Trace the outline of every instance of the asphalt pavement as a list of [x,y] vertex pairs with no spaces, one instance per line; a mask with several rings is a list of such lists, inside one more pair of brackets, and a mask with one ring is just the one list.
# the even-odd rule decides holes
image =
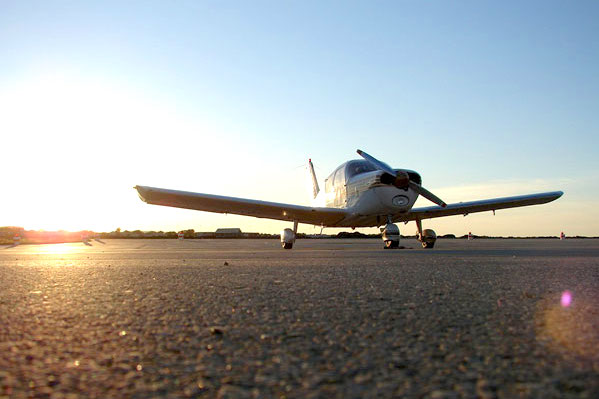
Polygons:
[[299,240],[293,250],[283,250],[275,240],[107,240],[103,243],[0,247],[0,398],[154,397],[283,398],[338,398],[401,397],[428,398],[599,397],[599,240],[438,240],[435,250],[423,250],[415,240],[403,240],[404,250],[383,250],[381,240]]

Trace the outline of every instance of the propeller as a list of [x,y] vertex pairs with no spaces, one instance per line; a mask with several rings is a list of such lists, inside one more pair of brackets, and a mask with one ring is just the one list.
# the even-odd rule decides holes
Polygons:
[[381,179],[381,182],[392,185],[398,188],[404,189],[408,187],[432,202],[442,207],[447,207],[446,203],[438,197],[420,185],[410,180],[409,174],[404,171],[395,171],[387,164],[358,149],[357,153],[376,168],[383,171],[389,175],[389,178],[384,179],[385,174]]

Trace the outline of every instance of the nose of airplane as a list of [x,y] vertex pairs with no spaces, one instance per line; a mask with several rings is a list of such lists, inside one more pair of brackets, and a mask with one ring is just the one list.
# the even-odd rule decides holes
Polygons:
[[382,206],[389,208],[387,209],[392,212],[396,212],[400,210],[408,208],[411,202],[411,196],[409,190],[401,190],[391,186],[385,187],[377,187],[376,190],[377,196]]

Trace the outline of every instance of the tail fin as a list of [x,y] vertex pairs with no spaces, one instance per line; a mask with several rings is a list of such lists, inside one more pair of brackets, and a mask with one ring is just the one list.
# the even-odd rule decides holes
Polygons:
[[311,176],[313,188],[313,198],[315,199],[320,191],[317,179],[315,173],[313,165],[311,159],[309,159],[307,167],[309,172]]

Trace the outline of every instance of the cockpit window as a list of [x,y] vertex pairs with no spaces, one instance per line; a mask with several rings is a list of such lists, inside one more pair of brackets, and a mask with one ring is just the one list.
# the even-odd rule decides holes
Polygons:
[[346,181],[345,178],[345,174],[343,168],[338,168],[335,173],[334,183],[335,187],[340,188],[344,186]]
[[348,179],[356,175],[368,172],[377,171],[371,164],[366,161],[357,160],[355,161],[350,161],[347,166],[346,171],[346,178]]

